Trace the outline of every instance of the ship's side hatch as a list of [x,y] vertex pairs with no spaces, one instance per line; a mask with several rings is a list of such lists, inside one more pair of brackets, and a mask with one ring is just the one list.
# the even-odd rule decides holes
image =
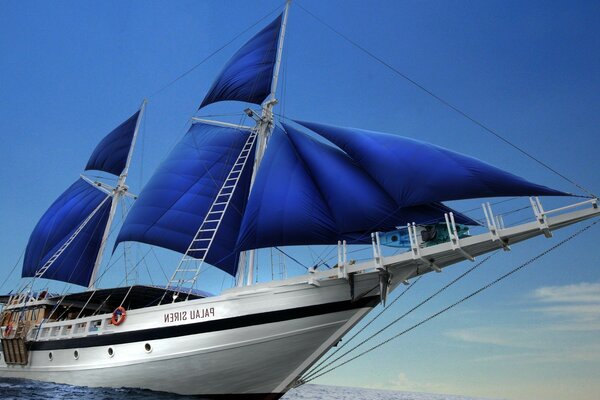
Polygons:
[[4,331],[4,336],[1,340],[3,354],[5,363],[8,365],[28,365],[29,355],[28,346],[26,342],[26,337],[30,329],[31,324],[27,322],[19,323],[14,332]]
[[4,358],[5,363],[8,365],[27,365],[29,358],[29,354],[27,346],[23,338],[15,338],[11,339],[1,339]]

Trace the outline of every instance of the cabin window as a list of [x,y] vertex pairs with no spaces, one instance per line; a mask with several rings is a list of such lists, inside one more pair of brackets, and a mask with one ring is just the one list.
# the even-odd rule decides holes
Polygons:
[[75,326],[75,332],[73,333],[77,334],[85,332],[86,327],[86,323],[80,323]]
[[112,357],[114,356],[114,352],[113,348],[108,348],[108,353],[109,357],[113,358]]
[[79,354],[78,350],[75,350],[73,354],[73,355],[76,360],[79,359]]
[[102,321],[101,320],[91,321],[89,328],[89,332],[96,332],[100,330],[101,325]]
[[53,354],[54,353],[50,352],[48,354],[48,358],[51,362],[53,359]]
[[150,353],[152,350],[152,345],[151,347],[150,343],[146,343],[144,347],[145,347],[145,351],[148,353]]

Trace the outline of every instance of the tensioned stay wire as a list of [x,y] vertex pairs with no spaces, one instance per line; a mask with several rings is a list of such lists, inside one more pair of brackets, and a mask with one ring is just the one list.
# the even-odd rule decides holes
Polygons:
[[436,94],[405,74],[352,39],[304,7],[300,2],[296,1],[296,5],[320,23],[343,39],[399,76],[452,110],[518,151],[547,169],[568,182],[585,192],[591,197],[597,197],[591,192],[578,183],[558,171],[557,170],[501,135],[496,131],[474,117],[468,114],[453,104]]
[[183,73],[148,96],[149,99],[162,92],[192,72],[207,61],[231,44],[240,37],[260,23],[271,15],[278,10],[284,6],[279,5],[254,23],[246,28],[220,47],[212,52],[198,63]]
[[391,302],[386,306],[382,308],[382,310],[370,320],[348,339],[344,342],[326,357],[313,366],[305,375],[307,377],[319,371],[322,365],[324,364],[336,354],[339,352],[354,339],[359,335],[369,326],[377,320],[383,313],[389,309],[413,287],[423,276],[421,275],[412,283],[407,287]]
[[[321,371],[332,365],[366,343],[378,336],[382,333],[419,308],[427,303],[462,279],[485,263],[498,252],[497,250],[471,267],[454,279],[410,309],[379,330],[368,337],[358,344],[336,358],[327,364],[307,374],[308,378],[317,374]],[[380,314],[375,317],[375,319],[385,311],[385,308]],[[334,353],[336,353],[344,347],[342,346]],[[350,339],[353,339],[359,332]]]
[[409,332],[457,306],[487,289],[493,286],[536,261],[544,256],[560,247],[589,229],[600,222],[598,219],[583,228],[537,255],[531,258],[525,262],[494,280],[465,296],[459,300],[435,313],[393,336],[369,348],[347,360],[339,364],[317,374],[305,380],[301,380],[299,384],[307,383],[316,379],[344,365],[377,349]]

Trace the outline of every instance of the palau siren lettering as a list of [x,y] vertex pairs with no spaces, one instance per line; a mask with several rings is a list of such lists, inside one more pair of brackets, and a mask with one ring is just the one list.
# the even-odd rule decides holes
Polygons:
[[215,312],[213,307],[209,308],[205,308],[188,311],[182,311],[167,313],[164,314],[164,323],[170,323],[183,321],[203,319],[215,316]]

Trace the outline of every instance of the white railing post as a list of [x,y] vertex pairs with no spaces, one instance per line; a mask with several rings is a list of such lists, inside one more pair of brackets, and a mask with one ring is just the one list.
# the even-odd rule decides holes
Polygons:
[[552,237],[552,233],[549,228],[546,215],[544,211],[541,203],[538,197],[530,197],[529,199],[536,219],[539,225],[540,230],[543,230],[544,236],[548,238]]

